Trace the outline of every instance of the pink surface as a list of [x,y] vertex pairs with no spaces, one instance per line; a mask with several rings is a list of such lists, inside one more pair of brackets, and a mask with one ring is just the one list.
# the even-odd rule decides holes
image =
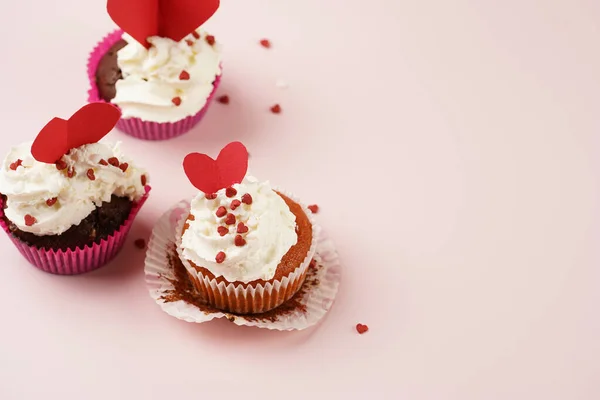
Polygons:
[[[139,139],[160,141],[174,138],[188,132],[202,120],[213,101],[221,80],[222,74],[215,78],[213,85],[214,87],[208,98],[204,107],[195,114],[173,123],[162,123],[146,121],[139,118],[121,118],[117,123],[116,127],[123,132]],[[123,35],[123,30],[114,30],[103,37],[92,50],[88,58],[86,66],[89,81],[88,86],[88,102],[105,102],[100,98],[95,76],[98,65],[104,55]]]
[[[199,128],[165,143],[139,141],[115,130],[110,134],[151,170],[153,191],[118,258],[100,270],[76,277],[53,276],[31,268],[5,236],[0,236],[2,327],[0,331],[0,399],[99,399],[254,398],[286,388],[293,390],[285,399],[314,398],[439,400],[600,399],[600,317],[600,223],[600,102],[599,3],[589,0],[557,1],[486,1],[308,0],[302,1],[228,0],[206,26],[225,44],[226,73],[218,93],[230,95],[230,105],[213,104]],[[131,242],[148,235],[153,222],[172,204],[195,193],[180,165],[188,151],[216,153],[227,142],[241,139],[249,147],[251,173],[293,191],[306,202],[320,204],[318,220],[336,244],[345,271],[335,304],[320,326],[303,332],[277,332],[236,326],[223,320],[198,325],[176,320],[160,310],[148,295],[143,273],[144,254]],[[30,140],[51,117],[77,109],[87,98],[86,57],[98,39],[114,28],[100,0],[23,1],[7,3],[0,14],[0,33],[6,38],[2,47],[0,155],[15,141]],[[363,336],[353,330],[358,321],[370,327]],[[273,42],[269,51],[257,44],[264,36]],[[268,112],[275,102],[283,107],[280,116]],[[276,86],[278,79],[290,84],[284,91]]]

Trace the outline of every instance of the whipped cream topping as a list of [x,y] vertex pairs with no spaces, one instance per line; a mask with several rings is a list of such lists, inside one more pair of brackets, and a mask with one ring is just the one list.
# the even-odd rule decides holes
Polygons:
[[[4,211],[7,218],[15,224],[20,230],[38,235],[59,235],[78,224],[103,202],[109,202],[113,194],[120,197],[127,197],[134,202],[145,194],[145,188],[142,182],[146,183],[148,175],[144,170],[137,167],[126,157],[121,152],[119,143],[112,145],[101,143],[88,144],[72,150],[61,158],[66,168],[60,171],[56,165],[39,162],[31,156],[31,141],[12,148],[3,163],[0,172],[0,193],[7,197],[7,207]],[[116,163],[113,157],[118,158],[119,166],[108,165],[108,160]],[[32,217],[36,220],[32,224]]]
[[[216,198],[210,199],[202,192],[192,199],[189,224],[182,237],[181,248],[183,256],[198,266],[206,268],[217,277],[221,276],[231,283],[235,281],[247,283],[258,279],[267,280],[272,279],[282,258],[297,241],[296,226],[296,218],[282,198],[273,190],[268,182],[258,182],[255,178],[247,177],[242,183],[233,185],[236,195],[223,189],[216,193]],[[235,217],[234,224],[228,224],[229,215],[220,216],[223,210],[219,207],[224,207],[227,213]],[[221,251],[225,254],[225,259],[220,263],[216,262],[217,256]],[[239,206],[232,211],[232,202],[240,201]],[[243,223],[242,232],[247,228],[247,232],[239,233],[239,223]],[[243,239],[244,244],[235,241],[238,235]],[[218,231],[225,229],[229,231],[223,235]],[[246,204],[249,198],[245,195],[251,196],[251,204]]]
[[126,33],[122,37],[128,44],[117,53],[117,61],[124,78],[116,82],[116,95],[111,102],[121,107],[123,119],[133,117],[155,122],[175,122],[196,114],[204,107],[213,89],[213,83],[217,76],[221,74],[221,56],[217,43],[209,44],[207,32],[198,30],[179,42],[160,37],[151,37],[147,40],[152,46],[147,49]]

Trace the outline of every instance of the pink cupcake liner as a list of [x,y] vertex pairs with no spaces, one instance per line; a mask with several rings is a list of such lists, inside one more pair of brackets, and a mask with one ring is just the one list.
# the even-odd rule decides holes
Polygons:
[[[206,113],[215,96],[216,92],[221,80],[221,75],[218,75],[213,83],[213,90],[209,96],[204,107],[197,113],[182,120],[171,123],[161,123],[143,120],[139,118],[123,118],[117,123],[116,128],[133,137],[145,140],[167,140],[181,135],[192,129],[195,125],[199,123]],[[90,88],[88,92],[88,102],[106,102],[100,98],[96,82],[96,71],[101,59],[115,43],[121,39],[123,34],[123,30],[117,30],[107,35],[101,42],[99,42],[89,56],[87,67],[88,77],[90,84]]]
[[73,250],[48,250],[29,245],[14,236],[10,231],[8,226],[4,220],[3,202],[0,198],[0,225],[23,256],[35,267],[46,272],[59,275],[75,275],[92,271],[106,264],[116,256],[122,248],[134,220],[137,214],[147,199],[151,187],[146,185],[146,194],[133,205],[129,216],[121,227],[107,238],[97,243]]

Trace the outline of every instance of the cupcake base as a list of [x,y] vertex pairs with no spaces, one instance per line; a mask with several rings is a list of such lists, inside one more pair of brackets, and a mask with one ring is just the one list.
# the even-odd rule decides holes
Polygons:
[[176,204],[160,218],[153,230],[148,246],[145,265],[145,278],[151,296],[166,313],[179,319],[189,322],[201,323],[220,318],[226,318],[236,324],[276,330],[302,330],[317,324],[326,314],[332,306],[341,280],[341,268],[336,250],[332,243],[322,231],[318,237],[313,261],[307,269],[304,283],[298,292],[289,300],[273,310],[262,314],[244,315],[223,312],[207,305],[206,301],[194,288],[176,251],[178,236],[176,229],[181,219],[189,212],[190,202],[186,200]]
[[[181,135],[192,129],[195,125],[199,123],[206,113],[215,96],[216,92],[221,80],[221,74],[214,79],[213,88],[203,108],[196,114],[175,122],[163,123],[148,121],[138,118],[121,118],[115,127],[128,135],[145,140],[167,140]],[[87,64],[87,73],[90,84],[90,88],[88,92],[88,102],[105,102],[100,95],[97,84],[96,72],[104,55],[118,42],[122,39],[123,30],[117,30],[107,35],[102,41],[98,43],[90,55]]]
[[135,217],[147,199],[150,189],[147,185],[145,195],[138,201],[133,204],[128,217],[122,225],[113,233],[99,242],[72,250],[48,250],[27,244],[12,234],[4,219],[3,205],[0,198],[0,226],[5,231],[19,251],[33,266],[46,272],[61,275],[73,275],[85,273],[97,269],[111,261],[120,251],[125,241]]

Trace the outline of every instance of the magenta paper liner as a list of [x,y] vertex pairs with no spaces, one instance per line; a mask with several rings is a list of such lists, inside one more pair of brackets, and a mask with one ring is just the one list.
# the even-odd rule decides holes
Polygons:
[[122,226],[114,233],[99,243],[74,250],[47,250],[28,245],[13,235],[4,220],[3,202],[0,198],[0,225],[20,252],[32,265],[46,272],[61,275],[74,275],[92,271],[106,264],[116,256],[123,246],[132,224],[137,214],[145,202],[149,194],[150,186],[146,186],[146,194],[133,206],[129,216]]
[[[137,118],[123,118],[117,123],[116,128],[133,137],[146,140],[165,140],[173,138],[186,133],[199,123],[206,113],[215,96],[216,92],[221,80],[221,75],[218,75],[213,83],[213,90],[209,96],[204,107],[197,113],[182,120],[172,123],[162,123],[147,121]],[[123,30],[116,30],[105,37],[94,49],[89,57],[87,66],[88,78],[90,82],[90,88],[88,92],[88,102],[106,102],[100,98],[96,83],[96,71],[102,57],[107,53],[111,46],[121,39],[123,34]]]

